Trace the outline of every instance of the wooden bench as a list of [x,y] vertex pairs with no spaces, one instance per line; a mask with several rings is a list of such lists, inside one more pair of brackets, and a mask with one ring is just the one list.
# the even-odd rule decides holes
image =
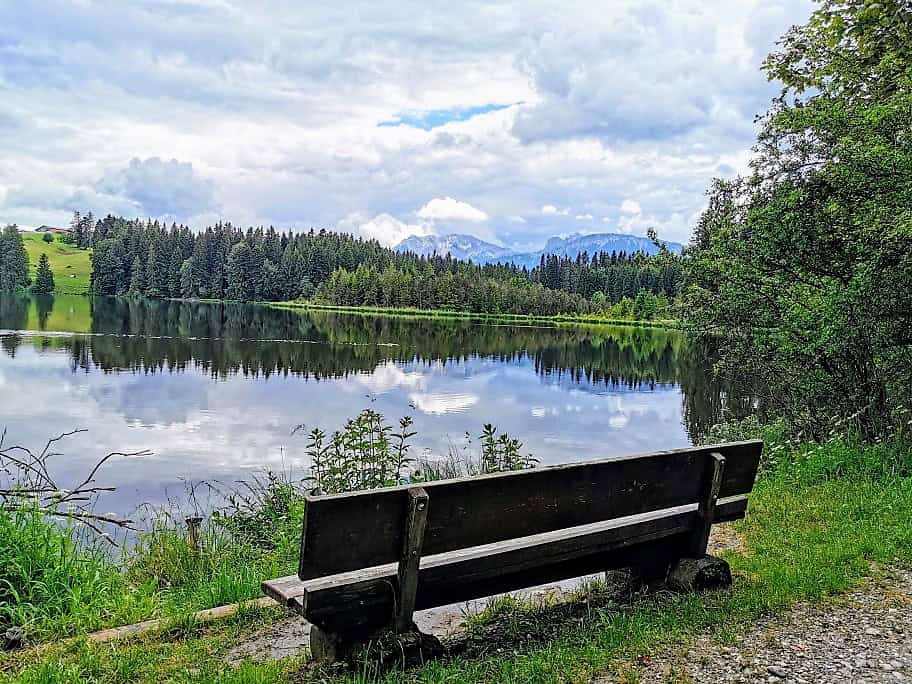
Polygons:
[[743,518],[747,509],[747,497],[753,486],[763,445],[761,441],[746,441],[397,487],[335,495],[307,496],[298,575],[263,582],[264,593],[301,614],[314,626],[310,642],[316,655],[332,658],[337,645],[364,641],[380,630],[404,631],[412,628],[412,612],[591,573],[620,568],[667,568],[679,559],[705,556],[711,524]]

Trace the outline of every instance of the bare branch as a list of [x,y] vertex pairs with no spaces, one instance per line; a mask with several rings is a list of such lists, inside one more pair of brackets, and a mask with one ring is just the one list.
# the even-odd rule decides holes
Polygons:
[[111,452],[97,461],[83,480],[71,488],[59,487],[48,466],[50,459],[63,454],[53,450],[54,445],[73,435],[87,431],[83,429],[72,430],[49,439],[38,454],[21,445],[5,446],[8,431],[4,428],[0,436],[0,511],[33,511],[40,515],[74,522],[83,525],[114,545],[113,540],[103,530],[104,525],[130,529],[134,521],[117,517],[113,514],[97,514],[92,509],[101,493],[115,491],[114,487],[95,485],[95,478],[102,466],[115,457],[129,458],[151,455],[150,451],[124,452]]

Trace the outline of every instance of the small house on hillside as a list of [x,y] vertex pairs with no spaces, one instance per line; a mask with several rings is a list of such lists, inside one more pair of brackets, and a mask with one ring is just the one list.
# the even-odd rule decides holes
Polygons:
[[73,231],[69,228],[57,227],[46,225],[42,225],[35,229],[35,232],[40,233],[67,234]]

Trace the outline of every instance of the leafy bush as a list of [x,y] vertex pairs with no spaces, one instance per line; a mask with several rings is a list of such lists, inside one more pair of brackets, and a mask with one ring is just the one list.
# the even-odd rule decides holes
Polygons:
[[311,460],[311,478],[318,492],[334,493],[390,486],[407,481],[407,468],[414,462],[409,453],[411,447],[409,440],[417,433],[409,431],[413,420],[407,416],[400,419],[398,433],[386,421],[382,415],[370,409],[366,409],[345,424],[344,428],[335,432],[328,438],[323,430],[316,428],[310,432],[307,453]]

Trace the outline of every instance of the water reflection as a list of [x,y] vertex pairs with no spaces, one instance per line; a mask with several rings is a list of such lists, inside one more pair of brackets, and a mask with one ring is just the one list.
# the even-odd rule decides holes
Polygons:
[[304,467],[303,444],[288,437],[291,427],[302,422],[331,429],[367,405],[391,417],[415,415],[419,447],[444,454],[466,431],[476,435],[483,422],[492,422],[516,435],[545,463],[681,446],[698,439],[727,412],[751,408],[740,392],[713,379],[707,371],[712,353],[674,332],[636,328],[590,328],[481,325],[466,321],[415,320],[282,310],[246,305],[59,297],[39,300],[0,298],[0,385],[0,425],[7,425],[17,441],[35,443],[64,428],[87,427],[90,437],[73,446],[75,465],[103,450],[153,449],[155,457],[112,467],[122,504],[159,497],[164,487],[177,487],[182,478],[236,478],[247,468]]

